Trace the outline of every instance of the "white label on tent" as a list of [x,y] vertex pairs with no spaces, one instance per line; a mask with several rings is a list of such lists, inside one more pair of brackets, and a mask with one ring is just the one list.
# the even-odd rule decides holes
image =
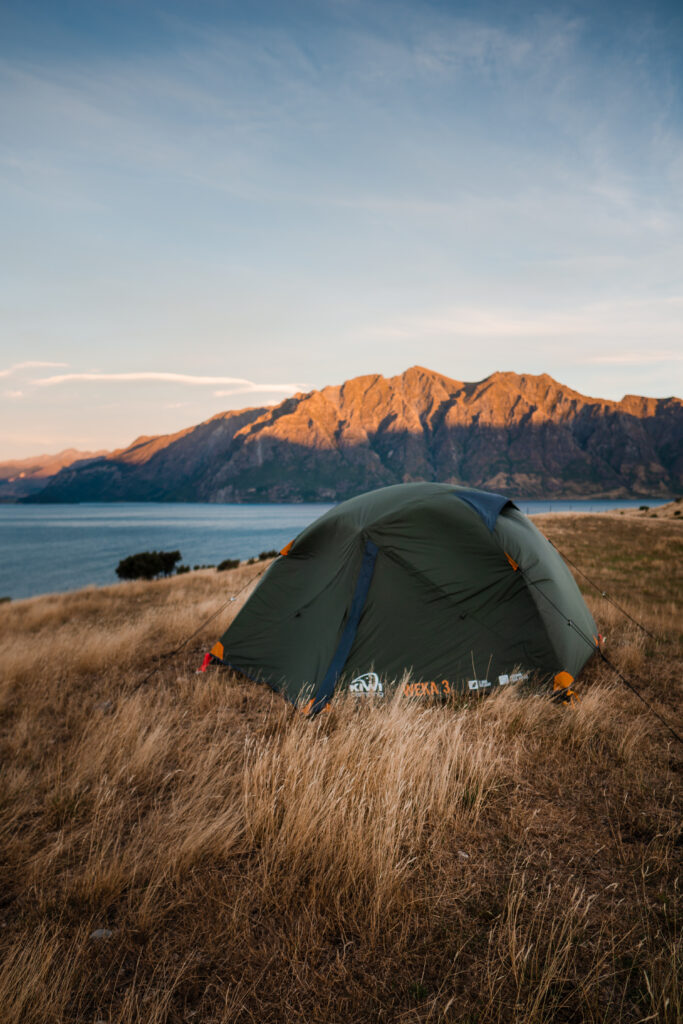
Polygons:
[[[528,673],[517,672],[517,673],[499,675],[497,681],[500,686],[521,681],[528,679]],[[489,688],[493,685],[489,680],[468,680],[468,688],[473,691]]]
[[480,689],[489,688],[492,684],[487,680],[468,680],[468,686],[470,690],[476,690]]

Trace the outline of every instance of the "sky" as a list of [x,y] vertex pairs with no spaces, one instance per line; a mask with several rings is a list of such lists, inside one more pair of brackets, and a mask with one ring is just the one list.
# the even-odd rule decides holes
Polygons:
[[683,12],[676,3],[544,3],[335,0],[149,2],[145,0],[4,0],[0,16],[0,459],[19,458],[71,447],[89,451],[124,446],[138,436],[176,431],[226,409],[277,403],[290,394],[370,373],[394,375],[417,363],[460,380],[475,381],[499,370],[545,373],[588,395],[618,399],[629,392],[660,397],[683,393]]

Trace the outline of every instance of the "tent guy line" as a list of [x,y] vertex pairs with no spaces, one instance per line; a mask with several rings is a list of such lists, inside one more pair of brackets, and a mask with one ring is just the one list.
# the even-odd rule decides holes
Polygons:
[[660,641],[662,639],[657,637],[642,624],[631,615],[597,584],[593,581],[562,551],[560,551],[553,543],[553,545],[564,560],[570,565],[606,600],[611,604],[623,615],[652,639]]
[[[599,655],[601,659],[616,676],[625,684],[672,735],[677,741],[683,744],[683,739],[662,715],[657,712],[641,693],[632,681],[626,678],[616,666],[606,657],[599,643],[595,643],[579,629],[571,619],[567,618],[568,625],[575,630],[584,642]],[[642,629],[651,639],[658,640],[648,630],[634,619],[615,602],[611,602],[624,616]],[[570,562],[579,573],[601,593],[604,598],[609,599],[585,574]],[[561,609],[554,605],[553,606],[560,615],[564,615]],[[540,591],[546,599],[552,603],[548,595]],[[528,581],[534,586],[534,581]],[[521,566],[520,571],[524,572]]]
[[239,589],[236,593],[232,595],[214,612],[199,625],[195,631],[188,636],[174,649],[158,656],[158,661],[156,665],[134,688],[133,692],[145,685],[159,670],[163,662],[167,661],[179,654],[187,645],[193,639],[212,621],[232,603],[253,583],[267,570],[267,563]]
[[609,668],[638,698],[645,706],[665,727],[679,743],[683,744],[683,737],[680,736],[663,716],[658,713],[652,706],[642,695],[634,684],[625,677],[613,663],[609,661],[602,650],[598,649],[599,656]]

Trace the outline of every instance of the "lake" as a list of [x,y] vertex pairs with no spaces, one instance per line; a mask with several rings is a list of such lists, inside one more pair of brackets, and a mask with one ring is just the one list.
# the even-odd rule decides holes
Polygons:
[[[103,585],[118,582],[114,568],[123,557],[144,550],[181,550],[182,560],[187,565],[216,564],[226,558],[245,559],[262,551],[281,548],[331,506],[323,503],[246,505],[181,503],[105,503],[70,505],[0,505],[0,597],[23,598],[45,593],[76,589],[90,584]],[[516,500],[518,507],[527,514],[565,511],[592,512],[662,504],[662,499],[531,501]]]

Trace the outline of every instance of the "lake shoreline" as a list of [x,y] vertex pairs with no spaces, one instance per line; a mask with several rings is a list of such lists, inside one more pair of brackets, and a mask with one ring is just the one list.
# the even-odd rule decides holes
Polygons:
[[[181,550],[182,562],[192,568],[216,565],[228,557],[244,562],[263,551],[279,550],[332,505],[322,503],[253,505],[202,503],[94,503],[75,506],[0,506],[0,598],[7,597],[14,601],[50,594],[74,592],[89,586],[104,587],[118,584],[115,571],[118,561],[142,550]],[[631,501],[599,502],[519,501],[515,502],[526,515],[547,517],[605,515],[649,518],[677,513],[676,502],[662,503]]]

